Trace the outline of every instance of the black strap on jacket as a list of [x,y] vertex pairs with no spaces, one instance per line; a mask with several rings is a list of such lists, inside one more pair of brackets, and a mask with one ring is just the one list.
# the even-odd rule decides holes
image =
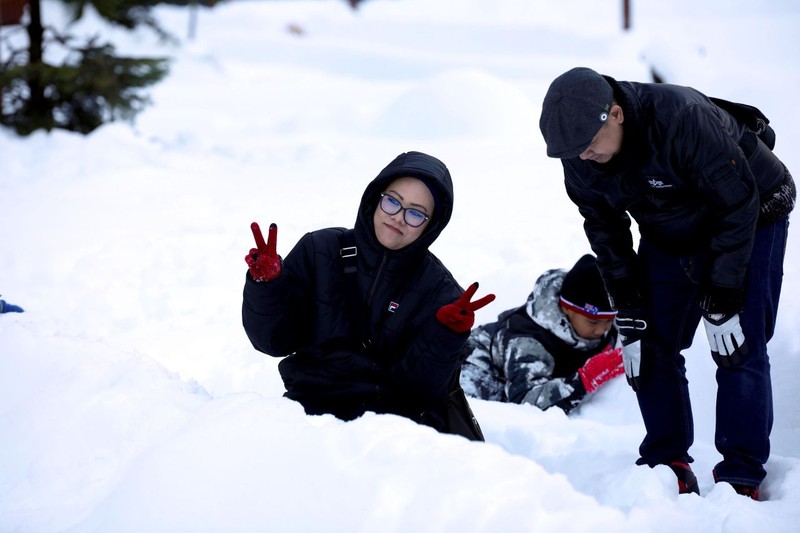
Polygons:
[[363,310],[359,308],[358,295],[357,259],[358,251],[355,241],[354,229],[347,229],[339,234],[340,250],[340,255],[348,302],[350,313],[356,323],[357,327],[360,345],[366,350],[371,343],[366,328]]
[[349,275],[357,273],[357,248],[354,235],[354,230],[349,229],[342,232],[339,237],[340,245],[340,256],[342,260],[343,267],[343,271],[346,275],[346,280],[348,280],[348,286],[351,282],[355,282],[355,278]]
[[748,128],[758,136],[770,150],[774,149],[776,137],[774,130],[769,125],[770,121],[759,109],[751,105],[733,102],[718,98],[712,97],[708,97],[713,103],[730,114],[738,121],[745,124]]

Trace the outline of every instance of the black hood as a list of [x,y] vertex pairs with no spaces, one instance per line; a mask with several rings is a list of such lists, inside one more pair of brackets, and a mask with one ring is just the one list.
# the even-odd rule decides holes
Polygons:
[[367,244],[370,248],[381,247],[376,238],[373,225],[373,217],[379,201],[380,195],[393,180],[402,177],[415,177],[421,179],[430,187],[436,187],[434,213],[424,233],[415,241],[407,247],[397,251],[414,256],[420,257],[426,253],[430,245],[436,240],[451,218],[454,198],[453,185],[449,171],[443,162],[432,156],[420,152],[410,151],[399,155],[381,171],[378,175],[366,188],[361,200],[355,226],[357,240],[362,245]]

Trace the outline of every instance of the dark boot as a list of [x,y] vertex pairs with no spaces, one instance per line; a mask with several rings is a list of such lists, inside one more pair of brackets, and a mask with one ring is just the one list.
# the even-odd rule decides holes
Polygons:
[[700,493],[697,479],[689,464],[678,461],[674,461],[669,466],[675,474],[678,480],[678,494],[684,494],[693,493],[699,495]]
[[[741,495],[746,496],[756,501],[759,501],[759,486],[750,486],[737,483],[732,483],[728,482],[734,489],[737,493]],[[715,482],[715,483],[724,482],[718,479],[715,469],[712,472]]]
[[735,483],[731,483],[731,485],[737,493],[751,498],[756,501],[759,501],[759,486],[753,487],[749,486]]

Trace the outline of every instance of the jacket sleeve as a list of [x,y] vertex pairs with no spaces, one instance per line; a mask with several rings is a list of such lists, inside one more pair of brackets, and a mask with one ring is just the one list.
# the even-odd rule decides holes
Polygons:
[[[566,377],[559,377],[541,376],[535,379],[527,392],[519,403],[528,403],[536,406],[544,410],[556,405],[568,414],[582,402],[588,393],[578,373],[575,372]],[[608,343],[613,346],[617,343],[618,335],[616,329],[612,329],[607,338]]]
[[539,341],[529,336],[514,337],[503,343],[507,377],[506,390],[508,401],[515,403],[528,403],[536,406],[544,410],[565,400],[579,396],[578,401],[586,394],[584,389],[575,387],[572,381],[562,378],[552,377],[555,366],[555,360]]
[[568,413],[573,409],[578,406],[586,395],[586,391],[577,373],[567,378],[539,379],[519,403],[528,403],[536,406],[543,410],[545,410],[555,405],[559,407]]
[[694,105],[688,107],[676,122],[674,135],[676,162],[694,181],[710,212],[709,221],[712,227],[710,248],[713,262],[709,281],[712,285],[729,288],[739,288],[743,286],[746,270],[741,266],[749,263],[759,211],[758,187],[742,150],[728,132],[719,116],[708,106]]
[[243,294],[242,319],[245,331],[254,348],[266,354],[277,357],[282,357],[297,351],[303,344],[303,339],[309,339],[310,320],[306,318],[313,308],[309,296],[309,280],[313,274],[313,263],[309,258],[313,257],[313,242],[308,233],[296,245],[283,262],[281,275],[273,281],[255,282],[247,272]]
[[568,196],[577,207],[584,220],[584,230],[598,261],[604,280],[633,280],[636,276],[636,257],[631,230],[631,220],[623,206],[614,206],[582,176],[574,161],[564,160],[565,186]]
[[505,401],[505,381],[502,366],[495,364],[491,354],[492,342],[492,333],[496,322],[474,328],[471,332],[467,342],[466,351],[467,357],[461,368],[460,383],[465,393],[469,396],[486,400],[499,401]]

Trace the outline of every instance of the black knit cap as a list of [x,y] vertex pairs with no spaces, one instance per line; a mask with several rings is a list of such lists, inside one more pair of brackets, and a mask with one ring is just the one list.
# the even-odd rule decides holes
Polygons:
[[612,319],[618,313],[611,306],[603,281],[598,270],[595,257],[589,254],[582,256],[566,275],[561,288],[560,300],[562,305],[587,317],[595,319]]
[[587,148],[607,119],[613,99],[613,88],[603,76],[591,69],[583,67],[576,67],[559,76],[551,83],[543,102],[539,125],[547,147],[547,155],[554,158],[567,159],[577,157]]

